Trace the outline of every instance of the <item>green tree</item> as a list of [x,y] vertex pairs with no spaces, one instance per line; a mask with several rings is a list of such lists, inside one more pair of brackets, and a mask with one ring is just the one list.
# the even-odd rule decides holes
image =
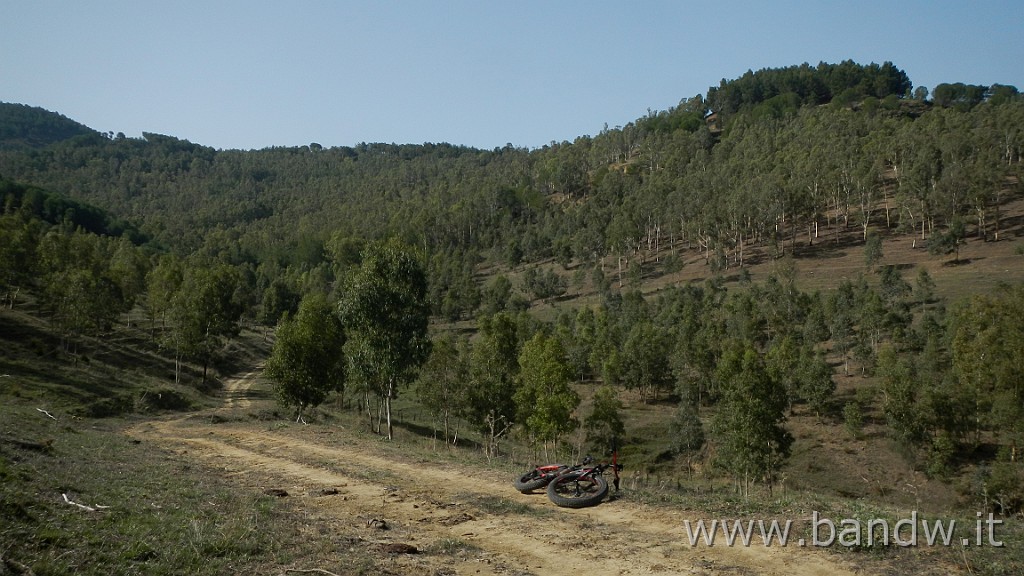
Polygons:
[[483,313],[491,315],[504,311],[508,308],[509,303],[512,293],[512,283],[505,275],[499,274],[492,279],[484,288],[481,295]]
[[913,447],[921,443],[926,437],[926,425],[923,412],[919,405],[920,384],[917,378],[915,367],[911,359],[900,357],[892,347],[887,345],[880,350],[878,361],[878,370],[882,378],[883,408],[889,427],[890,433],[902,444]]
[[485,453],[489,458],[497,454],[499,441],[515,423],[516,417],[515,393],[518,370],[519,339],[515,320],[509,313],[500,313],[493,316],[480,318],[480,336],[472,346],[469,362],[469,388],[467,392],[468,418],[486,438]]
[[52,313],[53,324],[61,336],[65,351],[71,352],[77,360],[77,348],[79,337],[86,334],[96,334],[108,330],[119,312],[124,309],[124,302],[119,287],[110,277],[109,264],[104,255],[104,239],[82,231],[64,232],[53,229],[44,236],[38,248],[39,266],[43,288],[42,299],[45,305]]
[[603,385],[595,392],[591,412],[584,419],[583,427],[586,433],[586,440],[592,450],[605,450],[610,448],[616,440],[623,437],[625,429],[620,413],[622,405],[614,388],[608,385]]
[[429,312],[426,275],[422,264],[409,249],[395,239],[367,246],[360,267],[347,277],[339,308],[348,339],[345,344],[345,353],[349,363],[349,379],[357,381],[380,398],[386,419],[388,440],[393,438],[391,404],[401,386],[413,380],[419,368],[429,355],[430,341],[427,332]]
[[170,339],[176,351],[176,382],[179,376],[181,356],[196,358],[202,362],[202,386],[206,385],[209,365],[216,351],[220,349],[225,338],[235,336],[238,331],[238,322],[244,309],[236,297],[240,281],[239,271],[233,267],[222,264],[210,266],[193,263],[185,270],[180,290],[173,297],[170,312],[173,322]]
[[567,290],[568,284],[566,279],[553,270],[549,269],[539,270],[535,267],[531,267],[526,270],[523,275],[523,279],[524,289],[538,299],[545,300],[563,295]]
[[786,335],[772,343],[765,355],[765,361],[767,372],[772,379],[782,385],[786,392],[789,412],[792,412],[793,403],[802,397],[801,384],[801,374],[802,348],[798,346],[795,338],[790,335]]
[[767,372],[762,359],[750,344],[734,341],[727,345],[715,375],[723,394],[713,424],[718,446],[718,463],[731,473],[747,494],[752,481],[763,481],[771,490],[775,475],[789,455],[793,438],[783,426],[787,401],[784,388],[772,379]]
[[641,401],[646,401],[651,398],[656,398],[659,390],[671,389],[674,379],[669,360],[669,346],[665,333],[657,328],[651,322],[643,321],[633,326],[624,342],[620,356],[619,379],[625,387],[639,390]]
[[342,278],[347,271],[358,266],[362,259],[362,253],[366,245],[364,239],[347,236],[340,232],[335,232],[323,247],[333,265],[335,275]]
[[1024,285],[989,295],[977,295],[957,306],[952,312],[950,320],[950,346],[953,376],[962,395],[961,400],[969,409],[975,444],[980,442],[982,433],[987,430],[995,431],[1011,452],[1016,453],[1018,444],[1024,443],[1024,366],[1021,361],[1021,352],[1024,348],[1024,327],[1020,324],[1024,313]]
[[847,431],[853,438],[857,439],[861,438],[864,421],[863,409],[860,402],[856,400],[852,400],[845,403],[843,409],[843,414],[844,426]]
[[819,418],[826,409],[837,387],[832,377],[832,370],[822,352],[816,352],[806,346],[801,348],[800,355],[800,365],[798,372],[800,396],[804,399]]
[[13,309],[22,286],[28,285],[38,272],[37,251],[39,240],[41,224],[39,220],[30,218],[23,214],[3,214],[0,218],[0,288],[5,291],[5,299],[9,308]]
[[901,307],[905,304],[904,299],[910,295],[912,290],[911,286],[904,280],[895,266],[889,265],[883,267],[879,284],[879,289],[888,307]]
[[519,357],[520,370],[515,398],[518,422],[522,425],[530,437],[546,444],[556,442],[562,435],[575,429],[579,422],[572,416],[580,401],[578,394],[571,388],[572,372],[565,360],[565,353],[558,339],[539,333],[525,343]]
[[917,302],[923,307],[930,303],[935,297],[935,291],[936,285],[926,268],[920,267],[918,273],[913,291]]
[[310,294],[302,300],[295,316],[290,318],[286,312],[277,326],[276,337],[272,353],[266,363],[265,373],[275,382],[275,390],[282,404],[296,407],[296,421],[300,420],[305,408],[314,408],[323,402],[331,391],[343,391],[345,378],[345,358],[342,351],[345,341],[344,329],[334,308],[322,294]]
[[880,261],[883,255],[882,241],[880,235],[876,232],[871,232],[867,234],[864,249],[865,265],[869,271],[873,269],[876,264]]
[[452,435],[452,425],[455,417],[464,412],[468,398],[469,374],[469,362],[466,342],[457,341],[452,335],[446,335],[433,341],[430,357],[423,366],[417,386],[417,390],[420,401],[436,418],[440,419],[445,442],[457,442],[458,430]]
[[178,258],[169,255],[161,258],[155,266],[148,271],[146,278],[146,297],[145,304],[155,336],[157,319],[160,319],[161,328],[166,328],[167,314],[171,307],[175,296],[180,290],[184,277],[184,265]]
[[257,321],[264,325],[276,325],[285,314],[295,313],[300,302],[300,295],[294,291],[284,279],[278,278],[273,280],[263,293],[260,303],[260,307],[257,316]]
[[948,228],[944,231],[934,233],[928,242],[928,249],[931,254],[938,255],[943,255],[954,254],[954,262],[959,262],[959,253],[965,237],[965,227],[962,218],[958,216],[954,216]]
[[120,292],[121,308],[129,313],[127,325],[131,327],[131,320],[130,313],[136,302],[136,298],[146,290],[146,275],[149,267],[141,250],[131,243],[127,237],[121,237],[117,242],[116,247],[108,262],[110,277],[116,284]]
[[65,350],[73,352],[77,361],[77,351],[78,337],[84,334],[95,334],[108,330],[116,314],[120,309],[120,293],[117,287],[110,279],[87,268],[73,268],[48,275],[47,299],[54,305],[54,319],[64,338]]
[[672,449],[678,455],[686,458],[688,474],[692,471],[694,458],[698,455],[706,443],[704,427],[699,414],[699,406],[695,396],[690,394],[682,394],[680,402],[673,416],[671,423],[671,431]]

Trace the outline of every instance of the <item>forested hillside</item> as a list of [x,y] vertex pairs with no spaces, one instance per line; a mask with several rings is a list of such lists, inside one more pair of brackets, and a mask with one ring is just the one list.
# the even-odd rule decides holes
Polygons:
[[[891,63],[865,65],[847,62],[754,71],[624,125],[531,150],[513,147],[485,150],[440,143],[217,150],[166,135],[145,134],[139,139],[90,130],[56,114],[13,104],[0,104],[1,283],[12,308],[21,289],[38,295],[61,335],[101,334],[115,315],[143,309],[174,356],[206,367],[242,322],[318,330],[313,298],[341,302],[397,242],[423,266],[425,298],[432,316],[433,352],[421,370],[402,366],[386,389],[350,373],[344,388],[369,409],[372,396],[389,405],[398,381],[410,386],[419,372],[418,397],[440,422],[463,421],[479,431],[491,451],[510,432],[555,447],[578,427],[596,445],[621,434],[641,442],[618,418],[625,390],[639,403],[671,402],[673,418],[660,424],[672,461],[688,469],[704,459],[738,481],[772,481],[794,446],[785,421],[797,405],[857,436],[867,421],[878,420],[914,466],[939,480],[964,476],[975,463],[987,482],[963,488],[966,495],[1008,512],[1024,505],[1018,447],[1024,437],[1023,346],[1024,289],[1018,284],[985,294],[942,286],[925,267],[881,265],[883,240],[905,239],[921,260],[958,262],[964,244],[1003,246],[1020,242],[1024,99],[1013,86],[942,84],[928,92]],[[864,254],[861,273],[829,276],[829,259],[854,251]],[[871,377],[866,392],[837,399],[837,385],[850,374]],[[826,279],[811,292],[797,275],[810,267]],[[292,397],[299,408],[316,401]]]

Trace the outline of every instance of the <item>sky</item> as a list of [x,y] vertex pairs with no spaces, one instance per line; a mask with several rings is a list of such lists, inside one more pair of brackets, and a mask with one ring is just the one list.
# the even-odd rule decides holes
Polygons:
[[140,137],[144,131],[165,134],[220,149],[249,149],[298,145],[349,146],[364,142],[408,143],[441,142],[487,149],[504,146],[535,148],[627,124],[653,111],[665,110],[749,70],[852,60],[861,64],[891,62],[907,73],[914,85],[932,88],[939,83],[1010,84],[1024,90],[1024,2],[920,0],[696,2],[692,1],[422,0],[303,1],[0,0],[4,23],[0,39],[0,101],[27,104],[55,111],[96,130]]

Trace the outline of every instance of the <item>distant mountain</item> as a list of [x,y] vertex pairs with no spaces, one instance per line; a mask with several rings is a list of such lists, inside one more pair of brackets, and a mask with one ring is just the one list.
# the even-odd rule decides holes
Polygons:
[[0,102],[0,149],[5,150],[24,148],[40,148],[78,136],[89,135],[100,135],[97,131],[72,120],[60,114],[43,109],[22,104]]

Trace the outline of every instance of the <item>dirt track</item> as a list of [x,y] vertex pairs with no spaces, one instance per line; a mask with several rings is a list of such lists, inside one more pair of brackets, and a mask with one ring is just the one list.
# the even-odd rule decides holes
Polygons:
[[[751,546],[690,546],[682,521],[701,519],[699,512],[649,508],[626,500],[610,501],[589,509],[572,510],[555,507],[543,494],[521,495],[504,479],[482,469],[454,468],[449,464],[401,462],[383,455],[373,442],[344,431],[318,426],[292,426],[272,431],[265,422],[214,422],[251,408],[252,401],[244,392],[257,381],[257,370],[227,384],[227,404],[214,414],[148,422],[128,431],[133,437],[173,449],[237,482],[241,488],[257,490],[284,489],[303,512],[310,532],[328,538],[334,527],[343,526],[359,534],[356,544],[379,552],[379,566],[396,574],[540,575],[583,571],[596,574],[690,574],[843,575],[857,573],[829,552],[795,545],[765,547],[758,538]],[[336,572],[345,564],[343,545],[336,545],[337,558],[300,568],[321,568]],[[388,543],[410,544],[426,554],[391,554],[382,550]]]

